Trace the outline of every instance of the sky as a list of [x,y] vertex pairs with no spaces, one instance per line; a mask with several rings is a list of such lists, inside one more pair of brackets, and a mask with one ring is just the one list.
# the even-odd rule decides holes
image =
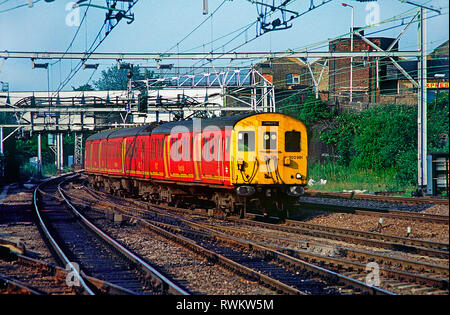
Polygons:
[[[228,52],[240,46],[236,51],[247,52],[268,52],[283,51],[288,49],[297,50],[315,46],[317,51],[327,51],[326,43],[329,39],[344,35],[349,32],[351,20],[351,8],[342,6],[342,1],[354,7],[354,26],[364,27],[373,22],[382,22],[394,16],[416,9],[413,5],[397,0],[381,0],[373,2],[360,2],[353,0],[334,0],[319,6],[324,0],[315,0],[316,9],[309,11],[311,0],[292,0],[287,9],[305,14],[291,21],[292,28],[266,33],[244,45],[245,41],[255,38],[255,25],[249,29],[230,43],[223,47],[237,32],[220,40],[222,36],[245,27],[257,19],[256,5],[246,0],[208,0],[208,15],[203,15],[203,0],[139,0],[132,10],[136,19],[129,25],[124,19],[112,31],[97,49],[96,52],[188,52]],[[83,52],[87,50],[96,36],[104,21],[105,10],[93,7],[80,7],[78,11],[73,11],[69,0],[57,0],[52,2],[38,1],[30,8],[26,6],[11,10],[11,8],[28,3],[28,0],[0,0],[0,51],[26,51],[65,52],[78,29],[76,19],[81,20],[86,11],[86,16],[69,52]],[[49,70],[32,68],[30,59],[0,59],[0,81],[8,82],[11,91],[39,91],[56,90],[62,81],[66,78],[78,61],[65,60],[60,62],[37,60],[36,63],[50,62]],[[449,38],[449,0],[410,0],[413,2],[441,9],[441,16],[428,10],[427,31],[427,50],[430,52]],[[102,71],[115,64],[115,61],[101,61],[98,70],[80,70],[62,90],[68,90],[98,79]],[[373,36],[396,37],[404,27],[400,25],[410,21],[405,14],[405,19],[370,27],[365,34],[374,32]],[[417,24],[413,24],[405,33],[399,43],[399,50],[417,50]],[[155,61],[140,61],[134,63],[144,66],[155,66]],[[258,60],[243,62],[235,62],[232,66],[248,66]],[[187,66],[203,64],[193,61],[179,61],[180,65]],[[105,5],[105,0],[91,0],[91,4]],[[185,40],[181,40],[203,22],[205,22]],[[279,13],[269,20],[280,17]],[[209,15],[217,9],[213,16]]]

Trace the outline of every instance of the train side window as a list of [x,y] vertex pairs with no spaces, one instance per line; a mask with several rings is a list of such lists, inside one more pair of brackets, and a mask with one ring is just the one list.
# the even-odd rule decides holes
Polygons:
[[300,152],[301,150],[301,136],[300,132],[296,131],[287,131],[285,134],[285,151],[288,152]]
[[230,136],[226,136],[225,151],[227,153],[229,152],[230,142]]
[[277,147],[277,133],[275,132],[264,132],[263,137],[263,148],[267,150],[276,149]]
[[242,131],[238,133],[238,151],[242,151],[249,152],[255,151],[255,132],[251,131]]

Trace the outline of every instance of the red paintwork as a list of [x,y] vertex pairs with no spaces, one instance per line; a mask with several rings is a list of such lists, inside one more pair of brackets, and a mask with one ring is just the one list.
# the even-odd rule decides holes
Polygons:
[[[146,180],[155,179],[178,182],[187,182],[213,184],[231,188],[230,173],[230,148],[231,130],[217,130],[208,132],[202,131],[166,134],[139,135],[131,137],[124,137],[87,141],[86,143],[85,166],[86,172],[122,176],[132,178],[138,178]],[[197,157],[197,161],[193,160]]]

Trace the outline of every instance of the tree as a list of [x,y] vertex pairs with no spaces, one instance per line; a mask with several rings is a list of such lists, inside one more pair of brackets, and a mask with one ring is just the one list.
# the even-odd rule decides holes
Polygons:
[[102,71],[101,76],[97,81],[94,81],[94,86],[99,90],[127,90],[128,79],[127,75],[130,70],[134,78],[137,78],[139,74],[139,66],[128,64],[131,66],[131,70],[129,69],[124,69],[129,66],[126,64],[122,64],[124,68],[118,69],[116,66],[112,66],[107,69]]
[[93,88],[89,83],[85,83],[87,84],[82,85],[77,88],[76,89],[73,85],[72,87],[73,91],[92,91],[94,90],[94,86]]
[[283,100],[278,104],[279,112],[289,115],[298,119],[302,121],[307,127],[309,129],[319,120],[324,119],[328,119],[334,116],[334,113],[330,111],[325,103],[321,99],[317,99],[313,93],[309,92],[306,97],[302,102],[299,94],[295,94],[287,99]]

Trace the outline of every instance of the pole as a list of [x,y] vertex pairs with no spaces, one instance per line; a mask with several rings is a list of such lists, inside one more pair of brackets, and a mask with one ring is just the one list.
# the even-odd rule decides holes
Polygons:
[[[4,154],[3,141],[3,127],[0,127],[0,159],[3,159]],[[4,165],[2,160],[0,160],[0,170],[2,178],[3,178],[5,174],[4,173]]]
[[64,162],[63,145],[63,135],[61,132],[60,137],[60,167],[61,173],[63,172]]
[[426,86],[427,82],[427,67],[426,26],[426,10],[422,7],[419,9],[420,13],[420,23],[418,31],[418,41],[420,52],[420,56],[418,74],[419,87],[418,92],[418,186],[419,192],[425,191],[427,180],[427,163],[426,159],[427,151],[427,90]]
[[[353,55],[350,60],[350,102],[354,101],[353,100],[352,92],[353,86]],[[351,5],[351,52],[353,52],[353,40],[354,22],[354,9]]]
[[3,127],[0,127],[0,154],[2,155],[4,154],[3,141]]
[[38,137],[38,155],[38,176],[41,177],[42,160],[41,149],[41,135],[39,132]]

